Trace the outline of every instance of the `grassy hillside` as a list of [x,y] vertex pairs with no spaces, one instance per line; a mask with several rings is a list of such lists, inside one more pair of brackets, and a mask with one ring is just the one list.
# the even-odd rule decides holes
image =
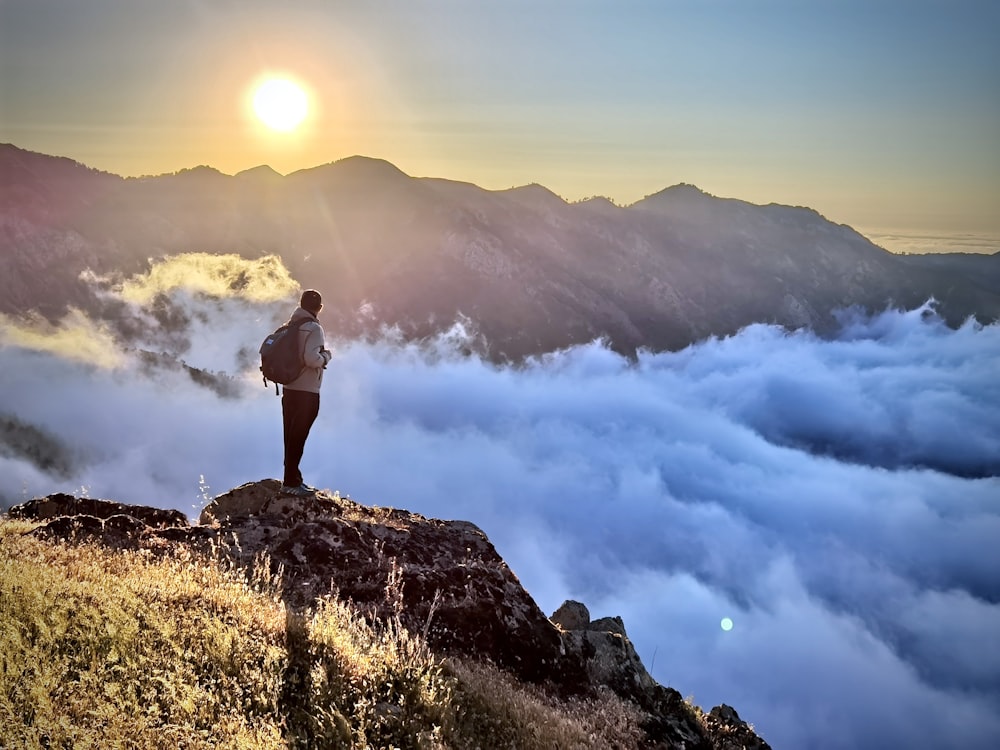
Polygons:
[[226,569],[216,562],[191,556],[180,548],[164,555],[49,542],[26,534],[34,525],[0,518],[0,747],[10,750],[25,748],[231,748],[250,749],[310,747],[380,748],[631,748],[640,743],[639,714],[610,694],[591,700],[565,700],[516,682],[488,666],[437,657],[394,622],[372,624],[345,603],[329,598],[304,615],[287,610],[273,578]]

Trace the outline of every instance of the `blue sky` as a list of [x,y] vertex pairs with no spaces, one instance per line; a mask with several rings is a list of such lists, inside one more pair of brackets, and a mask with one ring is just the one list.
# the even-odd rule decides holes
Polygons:
[[[813,206],[833,220],[863,227],[1000,233],[1000,3],[973,1],[620,0],[616,2],[539,0],[320,2],[92,0],[0,0],[0,141],[69,157],[121,175],[156,174],[207,163],[229,174],[265,163],[284,173],[358,154],[388,159],[409,174],[466,180],[494,190],[537,181],[571,201],[600,193],[626,205],[676,182],[691,182],[716,195]],[[311,92],[312,116],[293,134],[263,133],[247,114],[247,91],[268,72],[291,75]]]

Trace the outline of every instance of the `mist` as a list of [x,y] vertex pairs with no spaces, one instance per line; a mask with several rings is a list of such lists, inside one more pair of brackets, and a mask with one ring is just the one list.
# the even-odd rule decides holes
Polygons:
[[859,230],[874,243],[895,253],[908,254],[943,253],[963,253],[994,254],[1000,251],[1000,236],[995,232],[920,231],[866,227]]
[[[594,617],[619,615],[652,676],[706,708],[729,703],[775,748],[993,748],[1000,744],[1000,402],[1000,324],[947,328],[929,302],[920,309],[868,315],[846,310],[834,339],[760,324],[674,352],[642,353],[631,363],[598,342],[538,357],[518,367],[500,367],[460,353],[471,332],[459,326],[431,343],[407,344],[389,330],[378,341],[343,341],[328,331],[335,354],[324,383],[320,413],[301,464],[306,481],[370,505],[397,506],[432,517],[469,520],[482,528],[543,610],[551,614],[567,597],[585,602]],[[212,496],[248,481],[281,476],[280,399],[260,380],[256,350],[265,334],[287,317],[295,303],[294,285],[278,268],[185,255],[121,285],[99,279],[111,316],[70,315],[61,325],[3,320],[0,333],[0,505],[58,491],[178,509],[193,517]],[[267,274],[270,284],[228,283],[231,273],[249,281]],[[222,284],[193,286],[189,280],[215,274]]]

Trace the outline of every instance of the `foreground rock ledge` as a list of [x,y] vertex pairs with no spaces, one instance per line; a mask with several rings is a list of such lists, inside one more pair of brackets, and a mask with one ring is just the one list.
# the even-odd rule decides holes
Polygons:
[[215,553],[247,569],[266,561],[272,574],[279,576],[284,602],[292,609],[307,609],[321,596],[332,594],[351,601],[375,618],[398,617],[409,628],[423,635],[436,652],[488,659],[526,681],[551,684],[566,693],[586,693],[602,686],[637,704],[649,715],[644,727],[651,747],[677,748],[762,749],[770,747],[729,706],[718,706],[706,715],[704,725],[695,719],[677,691],[657,684],[644,668],[618,616],[592,621],[585,605],[568,601],[549,618],[544,615],[482,531],[470,522],[429,519],[403,510],[365,506],[322,490],[310,498],[282,497],[278,480],[267,479],[243,485],[217,497],[202,510],[197,526],[179,512],[60,494],[37,498],[10,509],[10,517],[43,522],[31,534],[68,541],[97,542],[113,548],[167,552],[182,545],[196,551]]

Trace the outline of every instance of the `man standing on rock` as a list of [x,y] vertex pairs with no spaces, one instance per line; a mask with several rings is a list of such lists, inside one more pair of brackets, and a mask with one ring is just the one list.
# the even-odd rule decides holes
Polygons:
[[284,444],[284,473],[282,493],[297,496],[307,496],[314,493],[316,489],[304,484],[299,467],[307,437],[319,411],[320,391],[324,371],[333,354],[325,347],[325,333],[317,317],[323,305],[319,291],[310,289],[303,292],[299,306],[292,314],[289,320],[290,325],[305,320],[299,327],[297,332],[300,342],[304,369],[298,377],[283,387],[282,405]]

